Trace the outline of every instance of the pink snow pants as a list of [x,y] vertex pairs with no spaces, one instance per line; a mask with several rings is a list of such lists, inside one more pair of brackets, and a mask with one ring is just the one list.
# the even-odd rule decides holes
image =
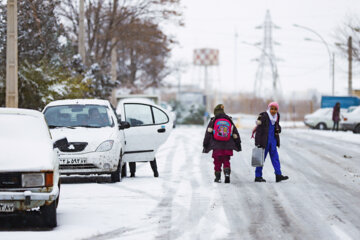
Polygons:
[[230,168],[230,157],[232,156],[213,156],[214,160],[214,170],[217,171],[221,171],[222,169],[221,170],[222,164],[224,169],[226,168]]

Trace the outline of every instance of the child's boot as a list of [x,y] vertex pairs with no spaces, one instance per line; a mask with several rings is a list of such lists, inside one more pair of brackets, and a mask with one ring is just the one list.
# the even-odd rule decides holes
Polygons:
[[231,169],[229,168],[225,168],[224,171],[225,179],[225,183],[230,183],[230,177]]
[[289,177],[288,176],[278,175],[276,173],[276,182],[278,182],[289,179]]
[[260,177],[255,177],[255,182],[266,182],[266,180],[264,178]]
[[221,171],[215,171],[215,178],[214,182],[216,182],[220,183],[221,181]]

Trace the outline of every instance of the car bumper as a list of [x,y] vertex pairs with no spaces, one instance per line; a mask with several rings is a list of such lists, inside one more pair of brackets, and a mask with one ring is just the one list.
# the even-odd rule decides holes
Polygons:
[[355,128],[356,124],[357,123],[342,123],[341,125],[344,130],[353,130]]
[[[115,151],[111,150],[106,152],[94,152],[79,154],[69,154],[61,153],[59,157],[60,163],[60,173],[69,175],[70,174],[105,174],[113,172],[117,170],[119,161],[119,154]],[[71,161],[81,160],[82,158],[87,163],[81,163],[77,164]],[[65,164],[62,160],[67,160]]]
[[1,190],[0,188],[0,204],[8,204],[10,203],[14,205],[14,210],[19,210],[21,211],[35,208],[40,207],[46,204],[48,204],[54,201],[58,198],[59,194],[59,188],[58,186],[54,186],[51,191],[52,192],[33,192],[28,190],[23,192],[18,192],[17,193],[15,189],[11,189]]
[[316,127],[315,126],[313,122],[308,122],[304,121],[304,124],[309,127],[312,128]]

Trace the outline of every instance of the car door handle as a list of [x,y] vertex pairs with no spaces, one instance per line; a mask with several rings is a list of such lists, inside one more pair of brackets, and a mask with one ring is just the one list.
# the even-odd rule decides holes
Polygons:
[[161,128],[157,130],[159,133],[163,133],[167,131],[166,130],[165,128]]

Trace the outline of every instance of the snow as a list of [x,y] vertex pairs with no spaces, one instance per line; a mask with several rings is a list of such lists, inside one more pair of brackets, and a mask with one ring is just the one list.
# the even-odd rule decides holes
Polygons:
[[160,149],[157,155],[157,159],[160,177],[154,179],[149,163],[137,163],[136,178],[126,178],[120,183],[108,183],[107,178],[76,178],[79,183],[70,183],[74,178],[63,178],[58,213],[58,227],[50,231],[28,231],[28,228],[0,232],[0,239],[172,239],[357,239],[360,234],[359,210],[360,188],[360,142],[356,140],[357,135],[341,132],[323,132],[304,129],[285,128],[281,136],[282,145],[279,151],[283,173],[291,178],[287,182],[275,183],[273,169],[268,158],[265,163],[264,172],[265,183],[254,183],[254,169],[250,166],[252,144],[250,129],[240,129],[243,151],[235,154],[231,161],[232,167],[231,184],[213,183],[214,174],[211,154],[201,154],[204,127],[180,126],[173,131],[168,140]]
[[0,153],[0,171],[18,171],[25,170],[27,171],[50,170],[54,168],[54,156],[52,143],[47,125],[42,114],[39,112],[31,110],[13,109],[0,109]]

